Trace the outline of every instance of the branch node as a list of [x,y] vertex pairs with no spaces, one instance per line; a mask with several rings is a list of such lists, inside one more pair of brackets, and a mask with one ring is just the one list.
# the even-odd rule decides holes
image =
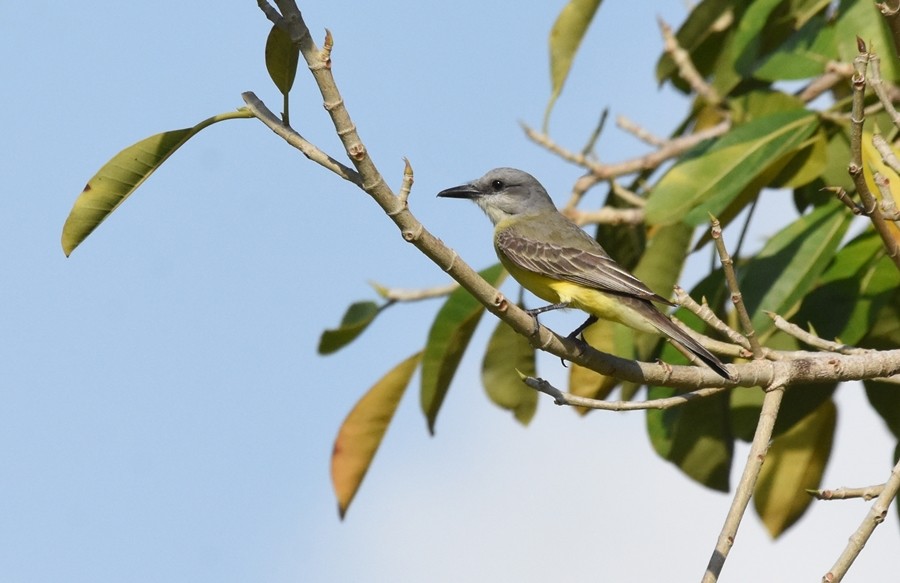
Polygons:
[[[424,228],[421,223],[417,223],[414,228],[410,230],[406,230],[402,231],[402,236],[404,240],[411,243],[417,241],[421,236],[423,232]],[[452,261],[451,266],[446,270],[449,271],[452,267]],[[457,254],[454,251],[454,260]]]

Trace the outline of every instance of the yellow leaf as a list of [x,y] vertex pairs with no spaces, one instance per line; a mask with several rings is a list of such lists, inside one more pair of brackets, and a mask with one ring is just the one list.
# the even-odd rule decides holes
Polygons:
[[399,364],[378,381],[356,404],[343,423],[335,440],[331,463],[331,475],[333,487],[338,500],[339,512],[342,519],[362,482],[411,378],[419,363],[421,356],[420,351]]
[[787,431],[773,440],[761,471],[754,496],[754,506],[772,537],[777,537],[798,520],[806,510],[812,500],[806,490],[818,489],[827,462],[831,453],[837,414],[833,401],[828,400]]

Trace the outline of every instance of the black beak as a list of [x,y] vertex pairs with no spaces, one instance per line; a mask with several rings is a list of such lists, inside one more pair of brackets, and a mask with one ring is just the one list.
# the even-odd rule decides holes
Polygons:
[[467,184],[445,189],[437,194],[438,197],[469,199],[473,199],[481,196],[483,194],[471,184]]

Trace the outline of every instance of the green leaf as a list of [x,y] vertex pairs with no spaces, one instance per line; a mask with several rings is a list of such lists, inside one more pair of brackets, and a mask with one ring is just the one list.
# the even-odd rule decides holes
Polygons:
[[757,119],[780,112],[795,111],[803,108],[805,104],[799,97],[766,87],[765,89],[750,91],[729,99],[728,104],[733,116],[733,121],[736,127]]
[[[653,291],[666,298],[671,298],[674,285],[678,282],[687,256],[694,229],[683,223],[667,225],[654,230],[653,236],[648,240],[644,254],[633,270],[633,274],[646,284]],[[636,357],[641,360],[646,360],[653,354],[653,350],[659,343],[660,337],[652,334],[635,334]]]
[[838,201],[832,201],[795,221],[771,238],[757,255],[739,270],[739,279],[745,304],[752,318],[752,322],[757,335],[761,336],[774,327],[765,311],[772,311],[789,319],[834,255],[853,216]]
[[842,0],[838,8],[836,22],[834,23],[835,53],[828,56],[835,60],[851,63],[858,53],[856,38],[862,38],[870,49],[887,58],[881,59],[881,75],[887,81],[897,81],[899,71],[897,59],[893,58],[894,45],[889,27],[885,19],[880,13],[876,2],[861,2],[857,0]]
[[500,407],[513,412],[514,417],[523,425],[527,425],[534,416],[538,401],[538,392],[526,386],[522,381],[517,371],[528,376],[536,376],[535,353],[527,338],[517,333],[503,321],[499,321],[488,342],[482,365],[482,382],[490,400]]
[[748,443],[752,441],[759,418],[762,404],[765,394],[759,387],[734,387],[731,392],[730,401],[731,422],[732,430],[736,438],[740,439]]
[[[832,382],[791,385],[785,392],[773,432],[776,437],[790,430],[799,422],[831,398],[839,383]],[[748,442],[752,441],[759,419],[764,393],[757,387],[751,388],[736,388],[732,393],[730,402],[731,414],[731,426],[736,437]],[[798,341],[793,337],[779,331],[769,336],[765,344],[769,349],[786,351],[795,351],[800,349]]]
[[803,327],[813,326],[819,336],[828,339],[838,339],[845,344],[857,344],[871,329],[881,308],[892,299],[900,284],[900,275],[893,263],[885,254],[881,238],[871,229],[864,232],[842,248],[835,256],[815,288],[805,297],[797,314],[791,320]]
[[[749,77],[761,49],[760,45],[765,41],[774,42],[780,30],[770,22],[770,15],[782,4],[784,0],[756,0],[747,5],[746,9],[735,26],[734,33],[721,51],[712,83],[713,88],[721,95],[728,95],[745,77]],[[764,29],[766,34],[761,34]]]
[[347,310],[338,328],[325,330],[321,336],[318,348],[318,353],[324,355],[334,353],[356,339],[372,322],[379,313],[381,309],[375,302],[365,301],[351,304]]
[[90,179],[77,199],[64,225],[61,241],[66,257],[170,156],[189,139],[210,125],[228,119],[249,118],[253,116],[245,107],[236,111],[214,116],[190,128],[169,131],[154,135],[138,142],[119,152]]
[[[674,464],[689,477],[710,488],[725,492],[729,491],[729,477],[733,451],[733,441],[728,422],[728,393],[720,393],[709,397],[695,400],[683,406],[662,410],[648,410],[646,417],[648,433],[652,445],[660,456]],[[648,392],[648,399],[666,398],[682,392],[668,387],[651,387]]]
[[801,109],[777,113],[754,120],[729,132],[714,143],[697,149],[670,169],[653,189],[646,205],[646,220],[652,224],[670,224],[684,220],[694,226],[708,222],[708,213],[719,214],[760,174],[787,156],[793,155],[819,126],[818,119],[814,113]]
[[812,498],[805,490],[818,488],[832,449],[837,413],[833,402],[828,400],[788,431],[773,440],[762,468],[753,498],[756,510],[772,537],[777,537],[798,520],[810,505]]
[[602,0],[570,0],[568,4],[564,6],[553,26],[549,37],[551,84],[551,96],[545,112],[543,127],[545,133],[548,129],[549,119],[552,109],[561,92],[578,48]]
[[[439,311],[430,329],[424,351],[421,378],[421,406],[428,424],[429,432],[433,435],[436,418],[464,352],[484,311],[484,307],[462,287],[452,292]],[[499,263],[479,273],[483,278],[496,287],[505,276],[505,272]]]
[[357,403],[343,422],[334,444],[331,462],[331,477],[334,490],[337,498],[340,517],[343,519],[369,468],[400,401],[421,358],[421,352],[413,355],[396,366],[370,388]]
[[282,94],[287,96],[293,84],[299,60],[300,49],[298,44],[293,43],[288,32],[277,26],[273,26],[268,36],[265,49],[265,57],[266,67],[271,79]]
[[795,32],[776,50],[764,58],[754,73],[755,78],[768,81],[789,80],[797,80],[811,78],[822,74],[828,62],[833,59],[836,51],[835,44],[834,27],[829,24],[827,15],[821,12],[809,20]]

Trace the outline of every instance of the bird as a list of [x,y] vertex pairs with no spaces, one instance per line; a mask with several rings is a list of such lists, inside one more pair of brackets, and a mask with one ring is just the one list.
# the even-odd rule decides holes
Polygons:
[[501,264],[525,288],[550,305],[528,311],[536,318],[539,313],[562,308],[576,308],[588,314],[588,319],[568,337],[575,339],[587,327],[600,319],[615,321],[639,331],[662,335],[680,345],[726,380],[733,378],[722,362],[657,308],[654,304],[676,305],[650,289],[640,280],[616,263],[596,240],[558,211],[547,191],[536,178],[524,171],[512,168],[495,168],[476,180],[440,191],[438,197],[472,200],[482,209],[494,225],[494,247]]

